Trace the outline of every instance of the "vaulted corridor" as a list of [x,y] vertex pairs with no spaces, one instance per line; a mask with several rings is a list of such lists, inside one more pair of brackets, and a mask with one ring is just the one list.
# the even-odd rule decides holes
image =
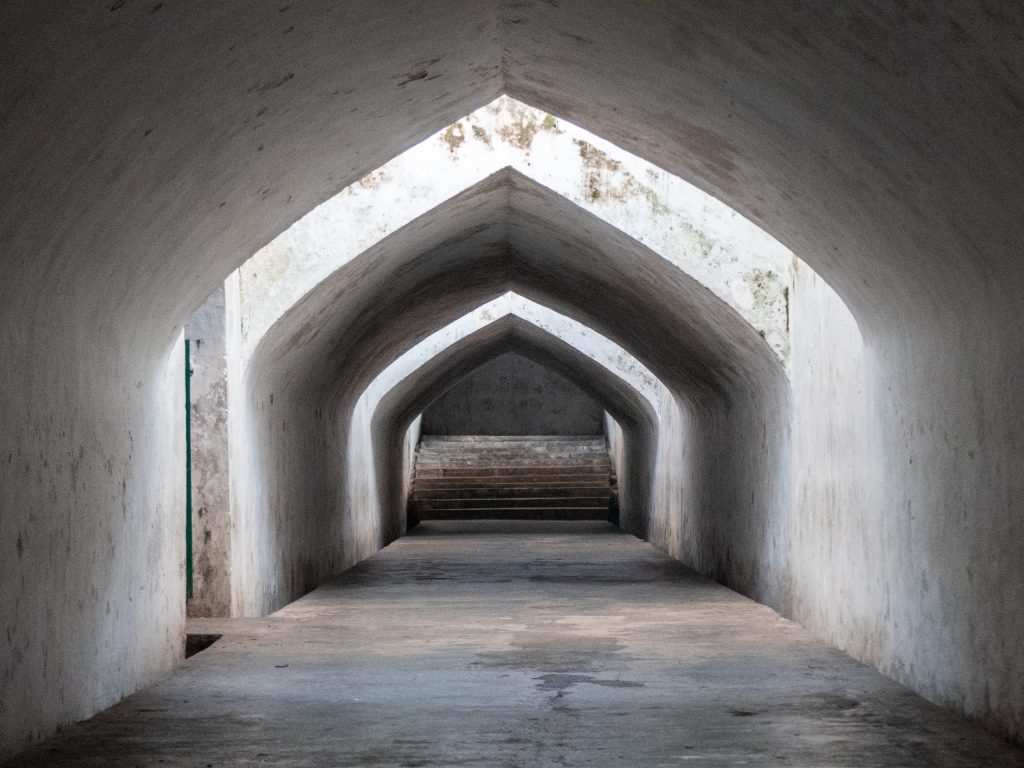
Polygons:
[[[608,0],[304,0],[300,2],[109,0],[50,4],[0,2],[0,755],[45,764],[235,763],[360,765],[563,764],[1015,765],[1024,747],[1024,258],[1024,3],[855,0],[843,3]],[[188,632],[225,637],[186,661]]]
[[710,581],[607,523],[595,522],[430,521],[342,575],[268,618],[192,620],[192,630],[225,634],[216,644],[186,662],[173,676],[15,761],[13,766],[460,766],[785,766],[795,768],[898,766],[902,768],[1024,765],[1022,753],[836,651],[775,612]]

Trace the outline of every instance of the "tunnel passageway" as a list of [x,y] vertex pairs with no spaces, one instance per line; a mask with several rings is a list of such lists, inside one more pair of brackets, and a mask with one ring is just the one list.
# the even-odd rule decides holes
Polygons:
[[267,618],[194,620],[192,631],[224,634],[223,639],[179,667],[173,676],[22,755],[12,766],[356,765],[363,766],[478,765],[497,766],[602,765],[915,766],[1024,766],[1022,753],[846,656],[769,609],[699,575],[611,524],[593,521],[428,521],[370,558]]

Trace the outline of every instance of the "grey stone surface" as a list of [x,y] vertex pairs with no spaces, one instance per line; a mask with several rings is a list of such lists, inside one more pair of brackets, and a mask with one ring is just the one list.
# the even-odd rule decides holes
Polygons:
[[486,363],[468,377],[458,382],[426,408],[423,414],[422,434],[451,435],[593,435],[603,433],[603,411],[600,405],[589,397],[569,380],[519,355],[509,353]]
[[231,349],[225,286],[220,286],[190,319],[185,329],[185,336],[190,342],[191,379],[189,413],[191,424],[192,536],[193,570],[192,596],[186,604],[189,616],[231,616],[231,564],[230,557],[232,530],[230,500],[229,393],[229,358],[238,351]]
[[594,520],[617,523],[618,515],[614,503],[613,472],[606,436],[567,436],[551,435],[525,436],[460,435],[456,436],[424,436],[416,455],[414,477],[408,499],[409,517],[424,520]]
[[11,768],[58,764],[67,768],[175,766],[619,766],[786,766],[790,768],[970,768],[1024,766],[1024,754],[827,646],[778,614],[706,579],[607,523],[425,523],[410,535],[266,619],[190,621],[192,631],[225,634],[223,639],[179,667],[172,676],[12,763]]

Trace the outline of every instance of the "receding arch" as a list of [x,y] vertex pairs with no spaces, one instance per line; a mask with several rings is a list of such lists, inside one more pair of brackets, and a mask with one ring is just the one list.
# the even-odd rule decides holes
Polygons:
[[453,197],[504,171],[513,172],[560,196],[639,241],[722,298],[762,334],[784,362],[788,356],[787,299],[796,266],[808,267],[776,240],[724,204],[677,177],[579,127],[504,96],[399,155],[305,215],[249,259],[236,273],[246,300],[242,309],[243,357],[247,357],[267,329],[309,290],[382,239]]
[[[479,306],[412,347],[384,369],[360,395],[353,409],[347,437],[346,490],[348,516],[361,518],[352,527],[356,530],[376,529],[383,517],[373,456],[378,443],[371,427],[372,417],[382,399],[391,389],[459,340],[490,325],[498,318],[514,316],[561,339],[628,383],[632,389],[642,394],[667,428],[658,430],[657,454],[659,462],[673,466],[679,463],[686,450],[673,438],[682,438],[681,409],[675,398],[652,372],[620,346],[576,321],[514,293],[508,293],[495,300]],[[652,508],[674,509],[682,502],[681,495],[671,490],[670,472],[660,472],[653,487]],[[629,476],[621,431],[613,419],[608,439],[613,460],[620,478]],[[403,457],[406,475],[412,470],[413,453],[419,435],[414,426],[405,436]],[[675,512],[662,515],[672,517]]]
[[[753,593],[762,570],[775,561],[786,540],[761,541],[756,535],[765,517],[786,515],[786,484],[778,479],[787,439],[787,388],[785,371],[765,341],[724,302],[638,242],[514,172],[503,171],[414,221],[336,272],[284,316],[264,338],[251,359],[248,375],[256,434],[249,444],[265,454],[246,457],[255,480],[242,515],[259,520],[252,511],[264,505],[316,526],[311,543],[273,544],[269,551],[277,573],[293,572],[279,553],[316,547],[324,564],[295,583],[280,582],[277,593],[259,599],[272,606],[350,560],[380,547],[381,539],[358,540],[351,529],[338,531],[350,550],[327,556],[322,531],[336,531],[325,497],[339,510],[344,494],[319,463],[295,460],[317,434],[319,455],[344,456],[348,415],[360,392],[380,370],[429,333],[486,300],[513,290],[587,325],[628,349],[673,391],[684,413],[677,428],[686,430],[692,453],[679,459],[690,500],[685,522],[651,518],[646,536],[674,554]],[[281,472],[295,476],[283,483]]]
[[626,502],[622,505],[623,527],[630,531],[646,532],[657,425],[656,414],[644,397],[621,378],[562,340],[522,319],[508,315],[459,340],[398,383],[381,400],[373,415],[372,424],[375,437],[375,460],[384,516],[392,521],[391,528],[400,530],[404,509],[401,454],[403,437],[411,421],[445,390],[487,361],[507,352],[514,351],[570,378],[614,417],[625,433],[628,463],[632,470],[624,481]]
[[[650,350],[662,342],[655,328],[674,339],[670,355],[636,354],[665,381],[679,381],[687,396],[730,397],[731,390],[748,386],[756,391],[760,381],[784,383],[784,372],[756,331],[708,290],[637,241],[514,171],[504,169],[408,224],[332,274],[281,317],[254,352],[248,376],[261,389],[268,361],[288,358],[298,375],[281,380],[287,386],[304,387],[301,382],[347,381],[366,377],[353,350],[388,327],[395,312],[403,312],[408,332],[419,338],[457,317],[467,301],[483,302],[510,290],[546,298],[561,311],[610,336],[628,339],[627,349]],[[428,284],[431,274],[445,275],[444,302],[423,300],[438,289]],[[305,376],[318,365],[323,369],[314,376]],[[383,336],[377,342],[399,346]]]

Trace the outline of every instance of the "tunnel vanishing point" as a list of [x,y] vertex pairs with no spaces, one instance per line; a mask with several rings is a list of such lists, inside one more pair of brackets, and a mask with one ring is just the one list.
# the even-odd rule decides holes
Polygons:
[[[684,2],[548,0],[287,2],[95,0],[60,4],[4,3],[0,75],[0,759],[18,765],[591,765],[1024,765],[1024,8],[1010,2]],[[223,637],[186,662],[186,637]]]

